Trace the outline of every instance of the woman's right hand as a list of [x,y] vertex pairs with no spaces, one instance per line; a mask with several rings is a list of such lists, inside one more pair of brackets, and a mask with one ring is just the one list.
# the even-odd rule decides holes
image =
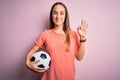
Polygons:
[[32,61],[27,62],[26,66],[31,70],[35,72],[44,72],[46,70],[44,68],[40,68],[35,65],[35,64],[39,62],[39,60],[35,61],[31,62]]
[[40,68],[35,65],[35,64],[39,62],[39,60],[35,61],[32,61],[31,63],[30,59],[33,54],[37,51],[41,49],[35,44],[35,46],[34,44],[30,51],[26,54],[26,67],[35,72],[44,72],[46,70],[44,68]]

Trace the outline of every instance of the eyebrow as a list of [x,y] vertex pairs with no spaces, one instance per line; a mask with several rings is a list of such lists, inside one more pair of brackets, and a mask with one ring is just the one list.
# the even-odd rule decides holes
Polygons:
[[[54,10],[52,11],[55,12],[59,12],[55,10]],[[64,11],[59,11],[61,12],[66,12]]]

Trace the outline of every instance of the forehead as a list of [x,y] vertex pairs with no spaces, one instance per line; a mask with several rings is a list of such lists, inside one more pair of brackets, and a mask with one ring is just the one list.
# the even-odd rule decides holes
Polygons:
[[65,9],[62,5],[58,4],[54,6],[53,11],[65,11]]

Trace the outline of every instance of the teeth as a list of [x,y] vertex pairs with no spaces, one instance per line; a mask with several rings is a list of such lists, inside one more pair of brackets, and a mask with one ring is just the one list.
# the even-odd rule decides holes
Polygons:
[[57,21],[58,22],[61,20]]
[[58,20],[57,22],[59,22]]
[[55,21],[61,21],[61,19],[57,20]]

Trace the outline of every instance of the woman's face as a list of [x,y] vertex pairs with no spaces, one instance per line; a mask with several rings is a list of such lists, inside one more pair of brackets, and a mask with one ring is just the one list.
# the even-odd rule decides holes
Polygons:
[[52,11],[52,19],[53,21],[55,26],[63,26],[65,18],[65,8],[61,5],[59,4],[55,6],[54,7]]

